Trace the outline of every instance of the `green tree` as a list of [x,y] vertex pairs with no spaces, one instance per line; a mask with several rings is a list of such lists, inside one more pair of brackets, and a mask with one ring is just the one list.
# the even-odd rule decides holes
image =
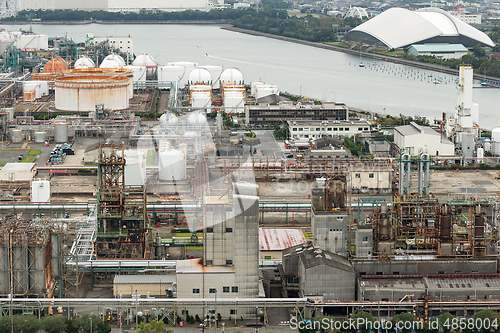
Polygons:
[[[451,324],[453,319],[456,318],[455,316],[447,312],[448,313],[444,313],[438,316],[438,322],[440,327],[442,327],[443,331],[443,333],[450,333],[451,331]],[[446,324],[446,328],[445,326],[442,326]]]
[[[356,313],[351,317],[354,321],[358,322],[358,318],[363,318],[365,323],[361,330],[361,333],[366,333],[370,331],[368,328],[373,326],[367,323],[373,323],[377,320],[376,319],[372,314],[368,312],[361,311]],[[356,330],[351,330],[353,333],[358,331]]]
[[147,324],[141,323],[140,327],[137,333],[168,333],[168,331],[165,326],[165,325],[162,321],[156,322],[158,321],[154,320],[151,323]]
[[[404,323],[402,324],[398,324],[404,326],[398,331],[402,333],[408,333],[413,331],[417,328],[406,328],[409,327],[418,321],[418,319],[414,314],[406,312],[403,313],[401,313],[394,316],[391,321],[393,325],[393,327],[397,327],[398,322],[399,323]],[[411,323],[412,324],[407,324],[407,323]]]
[[41,323],[41,327],[48,333],[63,333],[65,330],[65,320],[64,316],[60,315],[56,315],[52,316],[50,315],[42,318]]
[[485,56],[485,52],[484,48],[483,48],[478,44],[473,47],[473,53],[476,58],[481,58]]

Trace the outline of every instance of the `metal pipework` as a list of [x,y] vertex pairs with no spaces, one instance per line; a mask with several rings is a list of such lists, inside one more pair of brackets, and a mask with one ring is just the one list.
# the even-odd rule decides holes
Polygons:
[[423,152],[420,156],[419,163],[418,161],[419,166],[418,171],[419,169],[418,178],[418,192],[420,196],[424,196],[428,195],[429,181],[430,165],[430,161],[429,154]]
[[411,168],[411,161],[410,156],[408,153],[404,153],[401,157],[400,163],[399,184],[399,194],[405,197],[409,194],[409,188],[411,173],[410,166]]

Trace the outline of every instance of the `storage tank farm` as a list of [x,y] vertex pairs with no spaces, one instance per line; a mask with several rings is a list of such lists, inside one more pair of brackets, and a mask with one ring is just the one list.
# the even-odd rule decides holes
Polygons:
[[494,155],[499,156],[500,156],[500,128],[496,128],[492,130],[492,148],[494,152]]
[[237,114],[244,113],[244,108],[246,93],[246,89],[244,85],[244,77],[242,73],[236,68],[227,68],[222,72],[220,77],[221,91],[223,102],[224,109],[226,113],[232,114],[236,113]]

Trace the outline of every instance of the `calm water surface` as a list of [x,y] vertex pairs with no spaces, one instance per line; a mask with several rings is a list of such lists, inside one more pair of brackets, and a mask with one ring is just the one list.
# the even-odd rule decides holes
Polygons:
[[[34,32],[55,36],[66,36],[78,42],[84,41],[87,32],[92,32],[97,36],[122,36],[131,35],[134,39],[134,50],[136,55],[145,52],[153,56],[161,65],[173,61],[195,61],[202,65],[221,65],[225,67],[237,67],[244,73],[246,82],[261,80],[270,84],[277,84],[281,90],[314,98],[345,103],[349,106],[396,115],[426,116],[431,119],[440,118],[442,112],[453,113],[457,103],[457,91],[454,82],[455,77],[379,61],[375,67],[372,59],[361,59],[368,66],[362,69],[358,65],[360,58],[355,56],[262,37],[248,35],[222,30],[220,25],[92,25],[33,25]],[[473,100],[479,104],[481,126],[490,129],[500,125],[500,117],[496,115],[500,101],[500,89],[484,89],[474,89]],[[443,80],[442,84],[433,84],[429,78],[429,74],[442,76]],[[3,25],[6,30],[29,29],[27,25]]]

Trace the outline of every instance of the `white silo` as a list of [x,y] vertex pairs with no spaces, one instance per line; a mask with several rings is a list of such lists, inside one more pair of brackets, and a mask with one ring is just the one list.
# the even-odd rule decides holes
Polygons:
[[191,106],[196,109],[206,109],[208,114],[211,112],[211,102],[212,104],[211,92],[205,91],[194,91],[191,95]]
[[188,83],[190,87],[194,85],[212,85],[212,76],[208,70],[203,68],[194,68],[190,73],[188,77]]
[[244,91],[237,89],[225,89],[223,97],[223,103],[225,112],[233,114],[236,113],[244,113],[245,99],[244,95]]
[[477,162],[479,163],[483,163],[484,161],[483,162],[484,156],[484,149],[482,148],[478,148],[477,151]]
[[143,151],[137,150],[125,150],[124,152],[126,164],[125,165],[124,175],[125,177],[124,181],[126,186],[135,186],[144,185],[146,177],[145,155]]
[[[166,82],[176,82],[179,88],[184,88],[187,83],[188,75],[189,74],[184,66],[171,65],[169,66],[158,66],[158,75],[159,87],[163,87],[166,86]],[[162,82],[165,82],[163,85]]]
[[212,83],[213,89],[219,89],[220,87],[220,76],[223,70],[223,68],[222,66],[214,65],[209,65],[205,66],[199,66],[209,71],[211,75],[212,79]]
[[496,128],[492,130],[492,144],[493,154],[498,156],[499,154],[500,156],[500,128]]
[[257,91],[257,87],[265,85],[265,83],[261,82],[251,82],[250,85],[250,96],[256,97],[255,96]]
[[10,134],[11,142],[14,143],[19,143],[23,142],[24,138],[22,130],[15,128],[17,129],[12,129]]
[[34,134],[34,139],[35,143],[43,143],[47,141],[47,133],[44,131],[36,131]]
[[168,150],[159,153],[159,177],[161,180],[172,181],[178,181],[182,180],[186,178],[186,157],[184,153],[178,150]]
[[491,152],[491,142],[490,138],[485,138],[483,145],[485,151],[487,152]]
[[54,139],[56,143],[66,143],[68,140],[68,123],[66,122],[55,122],[54,125]]
[[278,86],[274,85],[258,85],[255,90],[256,90],[254,95],[256,100],[260,98],[261,98],[272,95],[279,95],[279,90]]

